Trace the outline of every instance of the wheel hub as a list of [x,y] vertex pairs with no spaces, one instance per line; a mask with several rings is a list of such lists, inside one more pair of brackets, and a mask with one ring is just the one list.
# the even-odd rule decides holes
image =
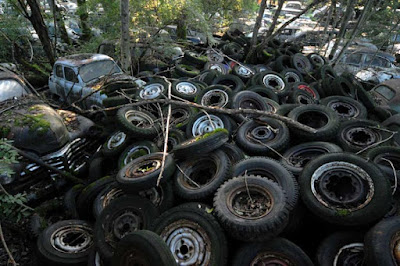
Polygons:
[[251,186],[246,186],[246,188],[241,188],[231,194],[231,197],[227,198],[227,205],[229,210],[236,216],[246,219],[259,219],[267,215],[272,209],[273,203],[273,199],[269,192],[263,188],[259,187]]
[[341,102],[337,101],[339,102],[333,102],[328,105],[328,106],[341,116],[344,117],[354,117],[358,116],[359,112],[354,106],[348,103]]
[[138,158],[144,155],[149,154],[151,153],[149,148],[145,146],[136,146],[129,150],[125,158],[124,159],[124,165],[125,165],[137,158]]
[[126,168],[125,173],[125,178],[139,178],[147,175],[157,170],[161,167],[161,160],[155,159],[150,159],[136,164]]
[[110,149],[114,149],[120,146],[125,140],[127,135],[123,132],[117,132],[111,137],[107,143],[107,148]]
[[137,127],[144,128],[149,128],[153,127],[154,123],[153,119],[149,116],[146,114],[142,112],[131,110],[125,113],[125,118],[135,126]]
[[141,228],[141,224],[142,222],[140,217],[132,212],[128,211],[121,215],[116,218],[114,222],[113,229],[114,236],[118,239],[121,239],[126,235],[135,231],[140,228]]
[[196,137],[202,135],[206,133],[209,133],[215,130],[215,129],[224,128],[224,124],[222,120],[217,116],[210,114],[209,116],[205,115],[200,117],[193,123],[192,130],[192,135]]
[[160,94],[162,94],[164,90],[164,86],[162,84],[158,83],[155,83],[147,85],[140,91],[139,95],[141,99],[154,99],[160,96]]
[[80,225],[67,225],[60,228],[53,233],[51,237],[51,245],[57,250],[63,253],[80,253],[90,248],[93,244],[92,229],[88,227]]
[[213,89],[215,90],[211,90],[205,93],[201,100],[201,105],[206,106],[224,107],[228,104],[229,98],[228,94],[224,91],[219,89]]
[[193,95],[197,93],[197,87],[191,83],[189,82],[179,82],[176,86],[176,90],[180,93],[188,95]]
[[238,75],[245,77],[246,77],[246,78],[251,76],[252,74],[252,72],[247,68],[243,66],[239,66],[237,70]]
[[364,265],[364,247],[363,243],[352,243],[342,247],[336,255],[334,259],[333,266],[348,265],[360,266]]
[[351,143],[355,145],[362,146],[368,146],[378,141],[378,137],[373,130],[365,127],[353,127],[355,128],[351,128],[346,132],[345,136],[347,140]]
[[268,74],[264,76],[262,80],[264,85],[267,86],[273,87],[274,89],[278,91],[282,91],[285,87],[285,84],[283,80],[279,77],[273,74]]
[[275,134],[271,128],[270,126],[258,126],[251,130],[250,135],[253,138],[257,140],[265,142],[265,141],[269,141],[275,138]]

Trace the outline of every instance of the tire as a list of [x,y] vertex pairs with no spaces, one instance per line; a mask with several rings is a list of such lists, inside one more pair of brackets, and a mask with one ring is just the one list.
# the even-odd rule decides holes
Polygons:
[[103,145],[102,148],[102,152],[104,156],[109,157],[119,156],[119,155],[126,147],[129,144],[130,140],[129,136],[125,133],[121,131],[115,131],[108,137],[106,141]]
[[266,72],[261,72],[258,77],[257,83],[258,85],[262,85],[268,87],[274,88],[274,92],[278,95],[279,99],[288,95],[290,91],[290,88],[285,81],[284,77],[279,74],[279,73],[271,71],[264,71]]
[[205,89],[200,92],[197,96],[195,100],[195,102],[201,105],[205,106],[214,107],[225,108],[229,108],[232,96],[232,91],[229,87],[222,85],[212,85]]
[[302,90],[307,92],[312,95],[312,96],[318,103],[321,98],[317,90],[310,85],[304,82],[297,82],[293,84],[292,85],[291,89],[294,90]]
[[371,94],[361,86],[357,88],[356,93],[356,99],[364,105],[367,109],[367,110],[371,110],[375,108],[376,106],[376,104]]
[[[173,147],[186,140],[186,136],[184,132],[178,129],[169,129],[169,131],[167,143],[167,152],[171,152],[173,149]],[[163,150],[164,146],[164,137],[163,135],[159,135],[155,141],[155,143],[159,150]]]
[[324,57],[316,53],[312,53],[307,56],[307,57],[314,68],[319,68],[326,64],[327,64],[327,58]]
[[340,152],[344,151],[337,145],[332,143],[326,142],[307,142],[291,147],[284,152],[280,161],[288,170],[296,176],[300,175],[304,167],[308,162],[321,155],[326,154]]
[[[219,188],[214,197],[214,207],[216,215],[221,224],[230,235],[234,238],[243,241],[257,241],[270,239],[282,232],[288,222],[290,207],[287,201],[286,194],[275,182],[259,176],[249,175],[234,178],[227,181]],[[257,202],[266,201],[273,202],[268,210],[253,210],[257,207],[263,206],[263,204],[256,206],[242,206],[242,208],[249,208],[245,215],[237,209],[240,203],[245,203],[248,194],[253,194],[253,198],[258,195]]]
[[263,99],[265,102],[267,106],[267,108],[266,112],[271,113],[276,113],[280,106],[278,103],[268,98],[263,98]]
[[172,266],[176,265],[176,262],[168,247],[160,236],[148,230],[141,230],[127,235],[117,244],[116,251],[111,262],[113,266],[126,266],[139,264],[142,265],[155,265]]
[[218,72],[223,75],[228,74],[229,70],[229,66],[220,62],[207,62],[204,67],[204,70],[214,70]]
[[356,89],[352,83],[348,80],[345,78],[338,76],[340,77],[335,78],[332,85],[333,85],[333,94],[336,95],[340,95],[350,97],[354,99],[356,99]]
[[240,126],[236,134],[236,142],[239,147],[249,155],[262,155],[266,156],[271,155],[275,155],[275,151],[280,151],[284,150],[287,146],[289,141],[289,130],[286,125],[282,122],[271,118],[263,118],[258,121],[251,120],[246,122]]
[[350,120],[349,121],[343,122],[338,132],[338,144],[346,151],[354,152],[358,152],[365,149],[374,147],[377,143],[381,143],[383,145],[390,145],[391,140],[386,141],[382,142],[390,136],[390,133],[380,130],[385,128],[380,127],[378,123],[373,121],[367,120],[358,120],[354,121]]
[[284,78],[287,84],[289,85],[293,84],[297,82],[301,82],[303,81],[303,77],[301,73],[297,70],[292,68],[287,68],[280,72],[280,73]]
[[174,180],[174,189],[177,195],[182,198],[188,200],[206,200],[212,196],[218,188],[226,179],[230,177],[231,171],[231,164],[228,156],[221,150],[216,150],[202,156],[197,156],[186,160],[179,164],[180,170],[175,173]]
[[147,155],[151,153],[159,152],[159,150],[157,146],[153,142],[144,140],[145,141],[138,141],[133,143],[127,147],[126,148],[120,155],[118,159],[118,169],[121,169],[126,165],[133,160],[145,155]]
[[308,91],[297,89],[293,89],[289,94],[287,99],[287,103],[298,104],[302,105],[313,104],[317,104],[317,100],[315,100],[315,99],[312,94],[311,95]]
[[102,103],[105,108],[113,107],[122,105],[130,103],[130,99],[128,98],[134,99],[136,94],[137,93],[130,93],[125,96],[125,95],[111,96],[106,97],[108,98],[103,99]]
[[245,52],[243,47],[239,44],[235,42],[230,42],[223,45],[221,49],[224,54],[235,60],[240,61],[244,58]]
[[219,76],[213,80],[212,85],[223,85],[229,87],[232,91],[232,93],[237,93],[242,90],[244,89],[245,85],[243,81],[237,76],[230,74],[225,74],[227,75],[223,75]]
[[[188,106],[183,106],[171,105],[171,107],[170,128],[176,128],[185,131],[186,128],[189,122],[192,118],[197,112],[195,109]],[[167,106],[164,110],[163,108],[163,114],[164,118],[166,118],[168,113],[168,109]]]
[[209,133],[217,129],[226,129],[231,135],[232,129],[232,125],[229,119],[229,117],[223,114],[213,113],[206,113],[200,112],[194,116],[190,119],[186,128],[186,134],[187,138],[191,138],[201,136],[207,133]]
[[291,59],[291,57],[287,55],[282,55],[278,57],[277,57],[274,64],[274,70],[278,72],[281,72],[288,68],[292,68]]
[[193,78],[199,75],[200,74],[200,70],[195,67],[194,66],[180,63],[176,63],[178,64],[175,64],[175,73],[181,77],[188,77]]
[[307,57],[300,53],[297,53],[292,56],[291,57],[291,63],[292,67],[304,75],[310,75],[313,69],[311,63]]
[[260,243],[252,243],[244,244],[236,253],[233,258],[232,264],[233,266],[252,265],[267,265],[276,263],[278,265],[285,265],[308,266],[314,266],[311,260],[302,249],[292,242],[286,239],[282,238],[276,238],[269,241]]
[[[150,201],[137,196],[124,196],[113,201],[105,208],[96,222],[94,230],[94,240],[98,251],[103,260],[106,262],[106,265],[110,265],[111,260],[114,253],[114,248],[116,245],[124,236],[137,230],[141,230],[150,228],[150,224],[157,218],[159,214],[155,206]],[[122,222],[124,226],[120,226]]]
[[232,173],[232,177],[242,176],[247,175],[255,175],[263,177],[271,180],[275,182],[286,192],[287,200],[288,204],[292,211],[296,206],[298,201],[299,195],[299,190],[297,182],[293,175],[280,163],[277,161],[267,157],[250,157],[239,162],[233,166]]
[[[236,93],[233,97],[231,107],[233,109],[239,109],[237,110],[247,109],[263,111],[268,111],[268,106],[267,106],[265,101],[255,92],[249,91],[243,91]],[[240,122],[253,118],[258,117],[261,115],[253,114],[238,114],[233,117],[239,122]]]
[[[161,236],[167,244],[175,259],[178,265],[227,265],[227,259],[228,251],[227,240],[223,230],[213,215],[209,212],[210,208],[203,204],[199,203],[188,203],[173,208],[162,214],[158,219],[154,221],[153,231]],[[195,252],[189,252],[194,249]]]
[[[142,156],[132,161],[126,165],[120,170],[116,176],[116,181],[118,185],[124,192],[129,193],[133,193],[152,188],[157,186],[158,180],[162,169],[163,153],[161,152],[157,152]],[[170,156],[168,153],[165,158],[165,162],[164,169],[162,173],[161,182],[165,182],[171,177],[175,170],[176,166],[171,154]]]
[[321,266],[342,265],[364,265],[364,243],[363,234],[356,232],[349,232],[336,232],[330,235],[323,240],[319,246],[317,250],[316,256],[317,264]]
[[151,139],[157,136],[158,132],[160,132],[160,126],[158,122],[156,122],[157,118],[149,112],[145,111],[139,111],[131,107],[125,107],[119,109],[116,116],[117,121],[122,128],[124,132],[131,135],[132,137],[143,138],[147,138]]
[[[41,265],[87,265],[87,262],[89,253],[94,246],[92,231],[92,226],[87,223],[87,222],[79,220],[64,220],[51,225],[44,230],[40,235],[37,241],[37,249],[43,261]],[[76,240],[78,234],[79,239],[78,243]]]
[[79,215],[79,218],[82,219],[88,220],[92,219],[92,211],[91,211],[93,204],[93,202],[98,193],[104,189],[104,188],[116,180],[111,176],[107,176],[102,178],[101,178],[86,186],[81,192],[77,198],[76,203],[77,210]]
[[220,149],[225,152],[226,155],[228,155],[228,157],[231,163],[231,165],[233,165],[242,160],[245,159],[245,155],[241,149],[234,143],[228,143],[228,142],[223,145],[222,145]]
[[364,241],[366,265],[382,265],[393,266],[398,265],[398,245],[400,226],[400,216],[396,216],[381,221],[369,230],[365,237]]
[[341,120],[356,119],[367,119],[367,109],[359,102],[349,97],[343,96],[330,96],[322,99],[320,103],[330,108],[336,112]]
[[155,80],[157,81],[152,81],[148,83],[138,90],[136,94],[136,99],[140,101],[154,99],[158,99],[163,97],[163,95],[168,93],[167,91],[168,85],[165,81],[161,80]]
[[228,133],[225,129],[217,129],[212,132],[199,137],[189,139],[175,146],[173,152],[176,158],[184,159],[189,157],[201,155],[205,154],[217,149],[227,142],[229,138]]
[[299,137],[309,140],[329,140],[335,137],[339,128],[339,119],[336,113],[327,107],[319,105],[310,104],[300,106],[292,110],[288,115],[288,117],[298,122],[316,129],[316,133],[310,133],[296,128],[292,128],[293,134]]
[[63,201],[66,213],[68,216],[74,219],[78,219],[79,215],[77,210],[76,201],[79,194],[80,194],[84,187],[85,186],[81,184],[77,184],[79,185],[76,185],[71,188],[65,193]]
[[289,113],[294,109],[300,106],[300,104],[283,104],[281,105],[280,105],[276,112],[276,114],[283,116],[287,116],[288,114]]
[[213,80],[218,77],[218,76],[222,74],[219,71],[211,69],[207,70],[205,70],[201,72],[197,79],[200,81],[204,82],[208,85],[211,85]]
[[186,51],[184,54],[184,60],[185,62],[199,67],[200,68],[202,68],[208,61],[208,59],[206,55],[200,55],[196,53],[190,51]]
[[185,80],[179,81],[179,80],[172,83],[171,91],[173,95],[174,95],[185,100],[191,101],[195,100],[194,99],[201,90],[201,87],[196,83],[191,81]]
[[[299,180],[300,190],[303,201],[310,211],[324,220],[330,223],[342,225],[357,225],[368,224],[378,220],[386,214],[390,206],[387,202],[391,202],[391,189],[388,180],[382,177],[382,173],[376,166],[353,154],[341,153],[334,153],[320,156],[309,162],[304,168]],[[341,186],[352,189],[352,191],[348,190],[343,190]]]
[[243,80],[241,81],[246,81],[250,79],[255,73],[256,72],[254,68],[253,67],[249,65],[245,65],[235,64],[231,72]]
[[258,94],[262,97],[270,99],[276,102],[277,103],[279,103],[279,99],[273,88],[260,85],[255,85],[248,87],[247,90],[248,91],[256,92]]

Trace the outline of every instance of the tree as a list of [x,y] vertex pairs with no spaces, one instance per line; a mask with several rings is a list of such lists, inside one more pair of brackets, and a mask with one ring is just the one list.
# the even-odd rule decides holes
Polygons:
[[53,15],[54,19],[55,35],[56,37],[57,33],[57,27],[60,31],[60,36],[64,43],[65,42],[67,44],[71,44],[70,40],[67,33],[63,17],[59,8],[55,3],[55,0],[48,0],[49,5],[51,8]]
[[81,39],[84,41],[89,41],[92,35],[88,22],[89,15],[88,14],[86,0],[77,0],[78,8],[78,12],[80,20],[80,24],[82,29],[82,35]]
[[131,66],[130,42],[130,33],[129,29],[130,21],[129,0],[120,0],[120,4],[121,8],[120,10],[121,16],[121,65],[123,70],[127,72]]

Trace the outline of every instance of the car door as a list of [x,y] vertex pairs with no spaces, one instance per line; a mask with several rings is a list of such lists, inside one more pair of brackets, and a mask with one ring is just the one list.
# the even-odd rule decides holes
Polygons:
[[82,97],[82,87],[73,68],[66,66],[64,66],[65,83],[66,93],[67,102],[70,103],[74,102],[78,100]]
[[60,64],[56,64],[54,67],[54,75],[51,76],[50,79],[53,84],[54,88],[54,91],[51,91],[56,94],[64,101],[66,101],[65,81],[64,74],[63,66]]

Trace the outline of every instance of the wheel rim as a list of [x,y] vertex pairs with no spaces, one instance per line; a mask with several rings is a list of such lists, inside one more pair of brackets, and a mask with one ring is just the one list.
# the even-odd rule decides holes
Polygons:
[[186,121],[190,118],[190,113],[187,109],[181,108],[175,108],[171,110],[171,120],[170,124],[173,125],[177,125]]
[[193,190],[197,190],[209,184],[216,178],[216,174],[218,170],[218,166],[216,164],[214,159],[203,157],[205,158],[200,158],[195,161],[186,164],[185,171],[185,175],[179,175],[178,183],[186,189]]
[[275,130],[270,126],[260,125],[262,126],[257,126],[249,129],[249,130],[246,135],[249,141],[254,143],[258,143],[260,142],[264,143],[272,141],[276,137]]
[[366,147],[381,140],[380,135],[378,134],[372,129],[365,127],[352,127],[343,131],[342,136],[347,142],[357,146],[364,147]]
[[210,238],[203,228],[200,227],[198,223],[183,219],[175,222],[166,227],[161,233],[160,235],[168,245],[172,253],[179,265],[210,265],[212,245]]
[[393,253],[393,256],[397,263],[400,263],[400,232],[396,232],[396,234],[392,237],[390,245]]
[[119,132],[114,133],[110,138],[107,143],[107,148],[111,150],[117,148],[123,144],[126,139],[127,135],[123,132],[119,131]]
[[305,111],[298,116],[297,121],[303,124],[313,128],[318,129],[322,128],[328,124],[329,119],[327,115],[321,112],[315,111]]
[[327,163],[315,170],[311,178],[311,189],[313,194],[318,201],[326,207],[341,210],[354,211],[362,208],[370,202],[374,194],[374,185],[372,179],[366,171],[357,165],[346,162],[338,161]]
[[347,265],[351,265],[358,266],[364,265],[364,247],[363,243],[351,243],[340,248],[334,259],[333,266]]
[[302,95],[298,95],[297,98],[297,102],[301,104],[310,104],[314,103],[314,100],[311,95],[308,98],[306,95],[300,94]]
[[189,95],[193,95],[197,93],[197,87],[193,84],[189,82],[180,82],[176,85],[176,89],[179,93]]
[[264,76],[262,80],[264,85],[267,86],[273,87],[276,91],[281,91],[285,89],[285,84],[283,80],[279,77],[273,74],[268,74]]
[[265,109],[263,105],[258,101],[255,99],[248,98],[239,102],[238,107],[239,105],[239,109],[248,109],[259,110],[263,110]]
[[204,115],[196,119],[192,127],[192,135],[195,137],[205,134],[205,133],[209,133],[215,130],[215,129],[224,128],[224,124],[222,120],[217,116],[211,114],[209,115]]
[[237,74],[240,76],[248,78],[249,77],[252,75],[252,72],[247,68],[243,66],[239,66],[237,69]]
[[140,191],[138,194],[142,197],[149,199],[156,207],[160,206],[163,200],[164,196],[163,196],[164,194],[162,186],[158,186],[144,191]]
[[328,104],[328,108],[329,107],[333,110],[339,115],[343,117],[357,117],[359,114],[359,110],[353,105],[349,103],[338,101],[332,101]]
[[287,259],[277,254],[266,253],[264,252],[256,255],[256,256],[249,265],[254,266],[290,266],[295,265],[292,263]]
[[146,129],[151,128],[154,126],[154,122],[152,118],[148,115],[142,112],[138,111],[130,110],[125,113],[125,118],[134,126],[140,128],[144,128]]
[[310,86],[304,85],[299,85],[297,88],[301,90],[303,90],[307,92],[312,95],[313,98],[316,99],[317,99],[317,96],[314,90],[309,87]]
[[124,178],[129,179],[131,179],[140,178],[156,171],[161,168],[161,160],[159,159],[148,159],[130,166],[125,169],[125,173]]
[[116,188],[112,188],[111,190],[106,193],[106,194],[101,197],[101,203],[102,209],[103,209],[108,206],[111,202],[117,198],[118,198],[124,195],[122,189]]
[[324,59],[321,56],[314,54],[310,56],[311,60],[317,65],[324,65],[325,63]]
[[289,83],[293,83],[302,81],[301,80],[300,78],[296,73],[292,72],[286,72],[284,78],[285,76],[285,80]]
[[112,234],[119,240],[123,238],[124,236],[137,230],[143,227],[143,222],[140,216],[138,215],[134,212],[130,210],[123,210],[125,211],[121,213],[116,217],[112,221]]
[[227,205],[229,210],[232,214],[236,216],[244,219],[255,220],[264,217],[270,213],[274,204],[273,198],[268,190],[262,187],[249,185],[246,185],[246,187],[242,187],[237,189],[227,197]]
[[140,92],[139,94],[140,98],[145,99],[154,99],[160,96],[164,91],[164,85],[163,85],[159,83],[155,83],[144,86],[144,87]]
[[223,73],[223,68],[219,65],[215,64],[211,64],[209,69],[219,71],[217,72]]
[[218,107],[224,107],[228,104],[229,98],[228,94],[224,91],[219,89],[215,89],[209,91],[204,94],[201,100],[201,105],[205,106]]
[[214,52],[209,52],[208,51],[207,56],[209,60],[209,61],[218,62],[222,62],[224,59],[224,57]]
[[144,146],[136,146],[129,150],[126,156],[123,161],[124,165],[128,165],[127,164],[135,159],[140,157],[151,153],[150,149],[148,147]]
[[52,233],[51,238],[51,246],[56,250],[62,253],[80,253],[84,252],[93,246],[92,229],[86,226],[82,225],[67,225],[57,229],[56,231]]
[[301,149],[297,151],[295,151],[287,156],[287,160],[290,164],[291,165],[298,168],[302,168],[310,161],[320,155],[321,155],[325,154],[329,152],[329,150],[324,148],[315,146],[316,147],[310,147],[305,149]]

